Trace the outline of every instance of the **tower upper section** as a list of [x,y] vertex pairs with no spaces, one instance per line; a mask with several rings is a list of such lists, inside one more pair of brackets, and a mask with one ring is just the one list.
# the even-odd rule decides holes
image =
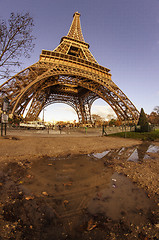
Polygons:
[[84,39],[81,28],[80,19],[80,13],[76,12],[75,12],[73,16],[73,20],[71,26],[67,35],[67,37],[80,41],[85,42]]
[[76,12],[75,12],[73,16],[72,24],[71,25],[68,33],[67,36],[62,37],[61,40],[60,45],[52,52],[62,53],[68,55],[69,55],[85,60],[92,62],[97,64],[97,62],[89,50],[89,44],[84,41],[84,39],[81,28],[80,19],[80,13]]
[[71,25],[67,35],[61,38],[60,44],[52,51],[46,50],[42,50],[42,52],[40,56],[40,61],[51,62],[55,61],[58,59],[62,60],[70,64],[79,64],[85,66],[91,66],[96,69],[99,69],[107,73],[110,71],[109,69],[99,65],[98,63],[92,54],[89,49],[89,44],[85,42],[82,32],[81,28],[80,19],[80,13],[76,12],[75,12],[73,16],[72,24]]

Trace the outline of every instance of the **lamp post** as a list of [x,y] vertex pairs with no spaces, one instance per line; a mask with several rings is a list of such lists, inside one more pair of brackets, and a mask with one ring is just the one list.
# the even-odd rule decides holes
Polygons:
[[126,118],[125,121],[125,132],[124,136],[126,139]]
[[4,98],[2,104],[2,109],[0,109],[1,119],[1,136],[3,136],[3,123],[5,127],[5,136],[6,134],[6,127],[8,122],[8,118],[9,106],[9,102],[8,98]]
[[0,107],[0,113],[1,125],[1,136],[3,136],[3,129],[2,116],[3,111],[2,111]]
[[42,121],[44,124],[44,111],[45,111],[47,110],[43,109],[43,114]]

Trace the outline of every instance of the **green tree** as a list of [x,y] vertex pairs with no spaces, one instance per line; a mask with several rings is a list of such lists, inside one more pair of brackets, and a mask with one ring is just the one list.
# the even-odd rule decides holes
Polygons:
[[19,13],[15,14],[16,13],[11,13],[9,18],[8,21],[2,20],[1,18],[0,23],[0,79],[8,78],[15,67],[15,66],[19,66],[22,64],[19,60],[21,56],[23,56],[27,58],[30,57],[30,53],[33,49],[34,48],[34,44],[33,42],[35,38],[32,34],[32,29],[34,25],[33,22],[33,18],[27,13],[23,14]]
[[137,129],[141,132],[148,132],[149,130],[149,125],[148,120],[144,111],[142,107],[141,109],[139,119],[139,120],[137,125],[140,126],[140,129]]
[[115,125],[116,121],[117,120],[112,118],[109,122],[109,126],[111,126]]

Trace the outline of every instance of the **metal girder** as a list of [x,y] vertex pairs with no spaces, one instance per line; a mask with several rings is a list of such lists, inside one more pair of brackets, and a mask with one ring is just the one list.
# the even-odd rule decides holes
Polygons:
[[136,122],[140,114],[133,104],[114,82],[111,79],[111,75],[109,69],[99,65],[89,50],[89,44],[85,42],[82,33],[80,23],[80,15],[77,11],[74,15],[73,21],[67,36],[62,38],[58,47],[53,50],[55,51],[42,50],[42,53],[38,62],[25,69],[11,78],[0,86],[0,101],[6,96],[10,102],[10,109],[11,113],[20,115],[23,114],[29,102],[32,102],[26,116],[27,119],[37,119],[42,109],[51,104],[58,102],[66,103],[73,107],[77,113],[80,123],[86,123],[91,122],[91,106],[94,100],[98,98],[101,98],[107,102],[112,108],[120,120],[132,120]]

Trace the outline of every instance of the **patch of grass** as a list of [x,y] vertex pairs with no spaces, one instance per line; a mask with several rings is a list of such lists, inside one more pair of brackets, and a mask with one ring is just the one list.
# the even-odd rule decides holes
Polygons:
[[143,133],[137,132],[122,132],[108,135],[111,136],[113,136],[125,138],[125,137],[128,138],[138,139],[140,140],[153,141],[157,139],[159,139],[159,130],[154,130],[156,131],[146,132],[141,132]]

